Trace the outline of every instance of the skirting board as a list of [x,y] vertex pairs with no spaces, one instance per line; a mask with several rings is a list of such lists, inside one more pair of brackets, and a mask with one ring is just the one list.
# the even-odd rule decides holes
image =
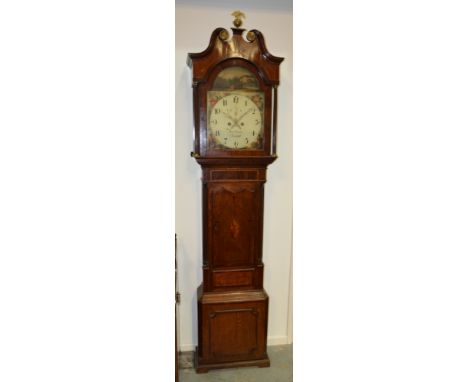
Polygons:
[[[268,337],[267,340],[267,346],[283,345],[287,344],[291,344],[293,342],[288,340],[288,336],[279,336],[275,337]],[[181,352],[194,351],[197,345],[193,344],[180,344],[179,348]]]

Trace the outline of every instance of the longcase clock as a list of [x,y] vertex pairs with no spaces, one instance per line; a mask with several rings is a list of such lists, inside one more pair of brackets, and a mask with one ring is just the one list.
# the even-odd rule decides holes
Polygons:
[[267,166],[277,158],[276,152],[277,88],[279,84],[279,67],[283,59],[268,52],[262,33],[256,30],[247,31],[241,28],[243,13],[234,11],[234,26],[229,33],[225,28],[218,28],[213,31],[207,48],[202,52],[188,54],[187,62],[192,72],[194,127],[194,150],[191,154],[202,167],[203,253],[203,281],[198,290],[198,345],[195,355],[195,366],[198,373],[217,368],[248,366],[270,366],[267,350],[268,295],[263,287],[264,265],[262,261],[264,190]]

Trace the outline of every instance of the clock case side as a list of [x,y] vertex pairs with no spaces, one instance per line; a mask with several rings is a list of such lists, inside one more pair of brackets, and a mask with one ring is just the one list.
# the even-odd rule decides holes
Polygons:
[[[193,103],[194,113],[194,140],[192,156],[202,165],[211,162],[211,158],[215,159],[218,163],[222,163],[224,157],[232,164],[231,159],[238,158],[238,163],[254,163],[267,165],[276,159],[276,123],[277,87],[279,83],[279,66],[283,59],[275,56],[268,52],[261,32],[254,30],[247,32],[247,41],[243,36],[244,28],[232,28],[232,36],[229,40],[227,30],[223,28],[218,28],[213,31],[208,47],[201,53],[188,53],[187,62],[192,71]],[[210,89],[218,73],[224,69],[233,66],[240,66],[245,68],[255,75],[265,96],[264,129],[264,145],[263,150],[209,150],[207,143],[207,93]]]

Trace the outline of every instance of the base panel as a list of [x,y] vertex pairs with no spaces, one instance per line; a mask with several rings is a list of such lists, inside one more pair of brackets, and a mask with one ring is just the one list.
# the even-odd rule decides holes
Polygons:
[[200,373],[213,369],[252,366],[268,367],[270,363],[266,350],[267,336],[268,296],[264,290],[257,290],[203,293],[200,287],[198,302],[198,344],[195,357],[195,369]]
[[194,367],[197,373],[206,373],[210,370],[217,369],[229,368],[248,367],[270,367],[270,360],[267,354],[265,358],[257,360],[234,361],[228,362],[206,363],[200,363],[198,351],[198,347],[197,347],[194,354]]

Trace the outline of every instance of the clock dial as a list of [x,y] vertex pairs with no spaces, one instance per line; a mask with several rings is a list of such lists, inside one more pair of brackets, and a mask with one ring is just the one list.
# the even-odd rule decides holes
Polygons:
[[263,92],[231,92],[209,91],[208,96],[208,140],[212,148],[233,150],[244,149],[263,149]]

